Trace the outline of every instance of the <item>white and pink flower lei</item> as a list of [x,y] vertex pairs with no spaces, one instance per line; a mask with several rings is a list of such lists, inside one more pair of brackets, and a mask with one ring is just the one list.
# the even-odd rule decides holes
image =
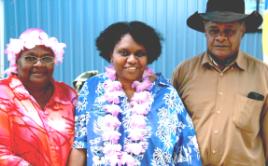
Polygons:
[[15,73],[17,72],[16,57],[23,49],[31,49],[38,45],[43,45],[49,48],[51,48],[55,55],[55,63],[63,62],[61,61],[63,60],[64,48],[67,46],[63,43],[61,43],[54,37],[48,37],[47,33],[45,33],[42,29],[36,28],[30,28],[23,32],[18,39],[12,38],[10,40],[5,51],[5,55],[6,53],[8,58],[9,63],[9,67],[4,73],[9,75],[11,73]]
[[149,113],[153,99],[153,95],[149,91],[152,87],[153,83],[149,78],[154,74],[151,69],[147,68],[144,72],[143,77],[141,82],[135,80],[132,84],[132,86],[135,90],[135,91],[129,102],[130,104],[129,110],[124,110],[130,112],[130,118],[127,131],[128,133],[127,141],[125,141],[124,150],[122,150],[122,146],[118,143],[121,135],[119,128],[121,124],[120,120],[118,118],[118,114],[123,112],[119,105],[120,101],[119,97],[125,93],[120,82],[116,80],[116,72],[113,66],[106,68],[106,74],[109,79],[104,82],[104,88],[105,90],[104,97],[108,104],[103,106],[107,114],[103,118],[103,122],[104,122],[102,138],[104,142],[104,147],[103,152],[105,155],[105,161],[113,166],[118,165],[127,165],[129,166],[140,165],[140,162],[133,157],[143,154],[146,150],[148,146],[146,135],[148,136],[149,133],[146,122],[147,117],[145,116]]

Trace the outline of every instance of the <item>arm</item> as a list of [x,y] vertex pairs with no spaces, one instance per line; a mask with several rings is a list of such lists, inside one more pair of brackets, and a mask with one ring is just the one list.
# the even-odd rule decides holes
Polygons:
[[4,91],[0,88],[1,93],[2,93],[0,97],[0,165],[3,166],[12,166],[14,165],[19,166],[23,166],[30,165],[30,163],[29,163],[22,158],[13,154],[11,147],[12,143],[11,133],[15,133],[13,132],[11,127],[10,124],[8,112],[11,110],[12,106],[12,105],[9,100],[1,98],[3,94]]
[[179,81],[180,83],[179,78],[179,72],[180,74],[179,70],[180,71],[179,67],[176,67],[175,71],[173,72],[171,82],[176,90],[178,91],[179,89]]
[[179,95],[183,94],[182,93],[183,88],[185,84],[186,83],[188,78],[191,78],[191,76],[189,76],[187,70],[189,65],[185,63],[179,64],[173,72],[171,82],[174,88],[175,88]]
[[268,166],[268,112],[266,112],[264,116],[263,123],[263,139],[265,152],[266,162],[267,164],[266,165]]
[[267,95],[264,102],[264,106],[260,117],[261,117],[261,121],[260,122],[261,126],[260,131],[261,129],[261,135],[263,143],[265,159],[266,159],[266,166],[268,166],[268,97]]
[[86,151],[83,149],[77,149],[73,148],[71,151],[69,159],[68,166],[82,166],[86,165]]
[[266,162],[265,166],[268,166],[268,114],[267,112],[264,118],[263,129],[262,134],[263,132],[263,137],[262,135],[263,139],[264,149]]
[[78,98],[78,100],[75,109],[75,135],[74,140],[73,147],[70,154],[68,161],[68,166],[81,166],[86,165],[87,161],[86,151],[87,147],[87,121],[89,120],[89,116],[87,114],[87,106],[84,105],[85,101],[87,101],[87,95],[84,94],[84,90],[85,92],[87,88],[86,86],[88,85],[86,85],[82,88],[81,93],[81,94]]

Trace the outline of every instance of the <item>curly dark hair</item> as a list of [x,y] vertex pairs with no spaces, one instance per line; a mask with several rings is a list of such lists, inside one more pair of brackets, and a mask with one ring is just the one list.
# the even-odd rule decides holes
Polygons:
[[101,56],[110,63],[110,57],[113,51],[115,46],[121,39],[125,34],[130,34],[135,41],[136,42],[144,47],[147,53],[148,59],[148,64],[150,64],[154,61],[160,56],[162,47],[161,44],[162,37],[153,28],[146,24],[142,22],[138,21],[134,21],[130,22],[118,22],[113,24],[108,27],[103,31],[99,35],[96,40],[96,46],[99,51]]

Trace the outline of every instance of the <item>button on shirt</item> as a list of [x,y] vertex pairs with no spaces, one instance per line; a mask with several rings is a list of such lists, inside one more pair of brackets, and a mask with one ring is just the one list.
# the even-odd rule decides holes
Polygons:
[[[178,67],[174,73],[173,78],[173,84],[179,93],[190,113],[197,132],[198,143],[200,147],[203,164],[215,166],[221,165],[234,166],[251,166],[255,165],[262,166],[265,164],[265,155],[264,150],[268,143],[268,88],[268,69],[266,65],[259,61],[240,51],[235,62],[226,67],[223,71],[219,70],[210,60],[206,53],[195,57],[191,60],[187,61]],[[258,100],[247,98],[248,92],[256,92],[264,96],[264,100]]]

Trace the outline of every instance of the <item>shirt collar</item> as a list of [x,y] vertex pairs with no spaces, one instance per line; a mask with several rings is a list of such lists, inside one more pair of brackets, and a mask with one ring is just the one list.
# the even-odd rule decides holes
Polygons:
[[[245,56],[243,52],[241,50],[240,52],[239,50],[238,55],[234,62],[229,65],[234,65],[234,64],[239,68],[242,70],[246,70],[246,60],[244,56]],[[206,51],[205,53],[204,51],[203,56],[203,57],[201,62],[202,66],[211,66],[209,67],[215,66],[217,65],[215,61],[214,63],[213,61],[209,56]]]
[[246,70],[246,65],[247,67],[246,63],[246,59],[244,53],[241,51],[239,51],[238,55],[235,61],[238,67],[243,70]]
[[[11,75],[9,79],[10,79],[9,87],[13,90],[15,96],[21,100],[29,99],[30,98],[35,101],[35,100],[29,93],[20,80],[17,76],[18,75],[12,74],[14,75]],[[52,83],[54,87],[54,91],[50,99],[47,104],[48,105],[50,105],[51,101],[53,104],[54,102],[62,104],[68,104],[69,102],[67,99],[65,102],[64,97],[65,99],[64,94],[65,94],[59,87],[62,85],[58,85],[58,83],[53,79],[52,78]]]
[[156,73],[156,77],[157,77],[155,81],[156,85],[163,86],[168,86],[170,84],[170,80],[165,79],[161,73]]

